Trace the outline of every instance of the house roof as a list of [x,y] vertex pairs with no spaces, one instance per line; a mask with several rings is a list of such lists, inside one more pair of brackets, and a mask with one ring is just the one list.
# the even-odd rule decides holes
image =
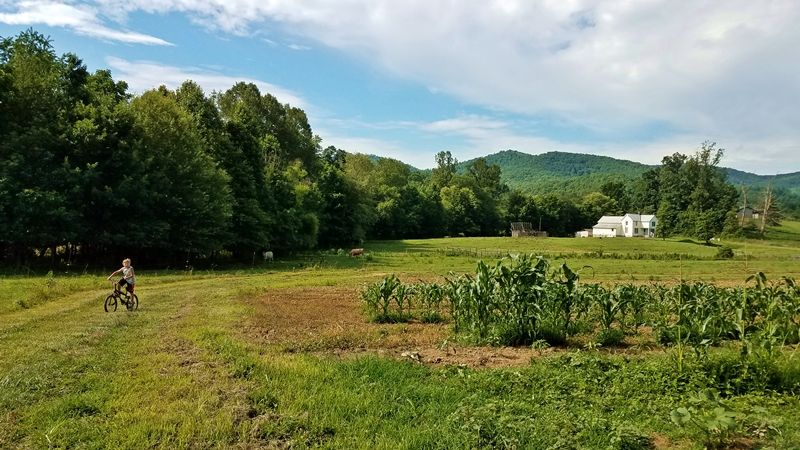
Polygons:
[[655,218],[655,215],[647,215],[633,214],[629,213],[625,215],[629,217],[634,221],[643,222],[648,222]]
[[598,220],[598,224],[601,223],[617,223],[621,222],[624,217],[625,216],[603,216]]
[[657,217],[654,215],[647,215],[633,214],[629,213],[624,216],[603,216],[599,219],[597,224],[592,228],[615,228],[619,226],[624,218],[628,217],[635,222],[650,222]]

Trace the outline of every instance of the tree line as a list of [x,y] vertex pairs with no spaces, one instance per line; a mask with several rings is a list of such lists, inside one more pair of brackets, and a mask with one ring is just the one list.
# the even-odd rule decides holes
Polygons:
[[249,83],[237,83],[226,91],[207,94],[191,80],[172,90],[162,87],[133,96],[124,81],[114,79],[108,70],[89,71],[75,54],[56,55],[51,40],[32,29],[0,41],[0,259],[20,263],[42,258],[88,262],[129,256],[157,263],[214,258],[248,260],[266,250],[282,253],[314,248],[344,248],[371,239],[387,239],[508,234],[510,221],[527,221],[555,236],[565,236],[594,224],[601,215],[629,212],[658,213],[663,234],[686,234],[705,238],[721,231],[734,208],[737,194],[716,166],[723,152],[706,143],[695,156],[675,154],[632,184],[609,181],[599,190],[577,199],[552,193],[534,196],[508,187],[501,180],[500,168],[479,157],[461,172],[450,151],[435,155],[436,167],[430,171],[418,171],[397,160],[349,153],[331,146],[323,148],[303,110],[281,102]]

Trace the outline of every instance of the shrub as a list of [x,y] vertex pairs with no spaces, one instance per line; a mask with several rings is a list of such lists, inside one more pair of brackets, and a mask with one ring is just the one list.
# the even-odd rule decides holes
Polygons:
[[732,248],[727,246],[722,246],[720,247],[719,247],[715,255],[716,260],[717,259],[731,259],[734,257],[734,253]]

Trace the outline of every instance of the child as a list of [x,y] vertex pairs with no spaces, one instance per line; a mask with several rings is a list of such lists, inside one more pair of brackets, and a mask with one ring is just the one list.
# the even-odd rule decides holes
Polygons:
[[131,265],[131,261],[128,257],[122,261],[123,267],[109,275],[108,280],[111,280],[113,276],[119,273],[123,273],[123,278],[119,282],[120,288],[125,287],[127,292],[131,295],[134,293],[135,283],[135,275],[133,267]]

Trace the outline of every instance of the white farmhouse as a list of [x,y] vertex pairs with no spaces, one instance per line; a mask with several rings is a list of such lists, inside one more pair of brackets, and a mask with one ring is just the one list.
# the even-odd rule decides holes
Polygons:
[[657,224],[657,218],[653,215],[642,215],[629,213],[623,216],[602,216],[592,230],[592,236],[597,237],[654,237]]

